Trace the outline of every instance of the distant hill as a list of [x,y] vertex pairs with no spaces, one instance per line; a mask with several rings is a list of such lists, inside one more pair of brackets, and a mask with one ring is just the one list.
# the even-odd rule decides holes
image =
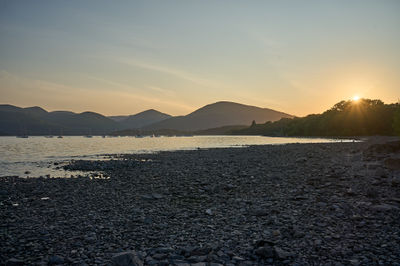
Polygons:
[[109,118],[117,122],[119,122],[127,118],[129,116],[127,115],[121,115],[117,116],[106,116]]
[[221,127],[213,128],[202,130],[195,131],[191,134],[196,135],[232,135],[233,132],[243,129],[248,128],[248,126],[239,126],[241,125],[236,126],[232,125],[234,126],[225,126]]
[[239,129],[243,126],[249,126],[254,120],[258,123],[263,123],[267,121],[274,121],[284,117],[293,117],[287,114],[269,109],[229,102],[218,102],[203,107],[185,116],[173,117],[167,114],[151,109],[129,116],[120,116],[106,117],[100,114],[92,112],[76,113],[68,111],[57,111],[49,112],[40,107],[33,107],[23,108],[6,104],[0,105],[0,135],[102,135],[125,130],[124,134],[140,134],[143,132],[158,134],[178,135],[195,134],[226,134],[233,130]]
[[232,102],[221,101],[213,104],[207,105],[185,116],[172,117],[157,123],[155,123],[143,128],[147,130],[164,129],[171,129],[185,131],[195,131],[226,126],[237,125],[250,125],[254,119],[258,123],[264,123],[267,121],[275,121],[284,118],[291,118],[293,116],[267,108],[261,108],[253,106],[245,105]]
[[183,131],[171,129],[158,129],[154,130],[132,129],[128,129],[116,131],[111,133],[110,135],[119,136],[176,136],[200,135],[231,135],[235,131],[243,129],[248,128],[248,126],[225,126],[221,127],[195,131]]
[[121,116],[117,117],[114,117],[114,120],[118,121],[124,129],[136,129],[140,128],[171,118],[171,116],[153,109],[151,109],[139,113],[137,114],[125,117]]
[[46,135],[50,134],[57,135],[61,134],[66,135],[105,134],[121,128],[120,124],[100,114],[91,112],[86,112],[78,114],[73,112],[63,111],[48,112],[40,107],[36,107],[22,108],[10,105],[0,105],[0,131],[2,135]]

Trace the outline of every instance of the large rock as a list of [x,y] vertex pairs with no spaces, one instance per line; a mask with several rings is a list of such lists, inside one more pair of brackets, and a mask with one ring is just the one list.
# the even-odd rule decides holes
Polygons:
[[112,258],[112,265],[117,266],[143,266],[143,261],[142,261],[136,251],[128,251],[127,252],[123,252],[115,254]]

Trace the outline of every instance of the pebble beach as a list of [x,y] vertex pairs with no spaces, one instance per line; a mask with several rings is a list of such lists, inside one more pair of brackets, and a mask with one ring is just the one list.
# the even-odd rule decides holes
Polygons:
[[92,178],[92,174],[71,178],[25,178],[6,176],[0,178],[0,265],[220,265],[400,265],[400,142],[374,143],[368,142],[325,143],[252,146],[244,148],[225,148],[139,154],[112,155],[110,160],[92,161],[80,160],[72,161],[63,167],[72,174],[74,170],[102,173],[103,178]]

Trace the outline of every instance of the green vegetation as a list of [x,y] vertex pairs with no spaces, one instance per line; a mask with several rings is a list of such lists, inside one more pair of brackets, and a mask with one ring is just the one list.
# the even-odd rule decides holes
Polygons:
[[234,134],[243,135],[291,136],[357,136],[380,135],[400,135],[400,103],[394,104],[385,104],[379,100],[361,99],[357,101],[342,101],[336,104],[330,109],[321,114],[314,114],[299,118],[284,118],[275,122],[268,122],[264,124],[257,124],[253,123],[249,128],[235,131]]

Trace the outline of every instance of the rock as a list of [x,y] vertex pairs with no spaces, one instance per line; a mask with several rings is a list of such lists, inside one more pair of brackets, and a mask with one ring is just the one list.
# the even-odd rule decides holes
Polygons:
[[293,256],[293,254],[289,252],[285,251],[280,248],[275,246],[274,248],[274,252],[276,257],[277,258],[281,260],[284,260],[288,258]]
[[115,254],[112,258],[111,260],[113,265],[118,266],[143,266],[143,262],[140,258],[137,252],[133,251],[126,251],[128,252],[123,252]]
[[305,157],[299,157],[301,158],[297,158],[295,162],[298,163],[303,163],[307,161],[307,158]]
[[154,259],[158,260],[162,260],[168,257],[168,254],[162,253],[157,253],[159,254],[155,254],[151,257]]
[[379,193],[378,190],[371,188],[369,188],[366,192],[366,196],[369,198],[377,198],[379,197]]
[[202,256],[192,256],[187,259],[189,262],[193,263],[204,262],[207,258],[208,257],[204,255]]
[[192,266],[205,266],[208,264],[204,262],[197,262],[199,263],[194,263],[190,265]]
[[275,230],[271,233],[276,237],[277,237],[281,235],[281,234],[280,230]]
[[252,215],[260,217],[263,216],[268,216],[269,214],[269,212],[265,209],[256,209],[252,211]]
[[398,158],[389,158],[385,160],[384,163],[387,168],[394,170],[400,170],[400,159]]
[[349,260],[349,261],[351,265],[356,266],[360,265],[360,261],[356,259],[353,259]]
[[59,265],[64,263],[65,261],[63,257],[57,255],[53,255],[51,256],[50,257],[48,263],[48,265]]
[[380,167],[376,169],[375,174],[376,177],[383,177],[383,178],[387,177],[387,172],[381,167]]
[[24,261],[22,260],[21,260],[14,258],[10,258],[10,259],[6,261],[5,266],[20,266],[25,265]]
[[320,239],[316,239],[315,241],[314,239],[314,245],[319,246],[323,243],[322,242]]
[[382,212],[390,211],[398,208],[392,205],[386,204],[381,204],[379,205],[375,205],[371,206],[371,209],[375,211]]
[[152,195],[153,199],[161,199],[164,197],[162,195],[157,193],[153,193]]
[[370,163],[372,164],[368,164],[367,167],[369,170],[375,170],[381,167],[381,164],[379,163]]
[[349,196],[355,196],[356,194],[353,190],[352,188],[348,188],[346,191],[346,194]]
[[141,198],[144,200],[154,200],[155,199],[152,194],[145,194],[144,196],[143,194]]
[[396,177],[398,176],[394,177],[391,179],[391,186],[395,187],[399,187],[400,185],[400,177]]
[[264,258],[273,258],[274,256],[274,251],[273,247],[266,245],[267,246],[260,247],[255,250],[255,254]]

